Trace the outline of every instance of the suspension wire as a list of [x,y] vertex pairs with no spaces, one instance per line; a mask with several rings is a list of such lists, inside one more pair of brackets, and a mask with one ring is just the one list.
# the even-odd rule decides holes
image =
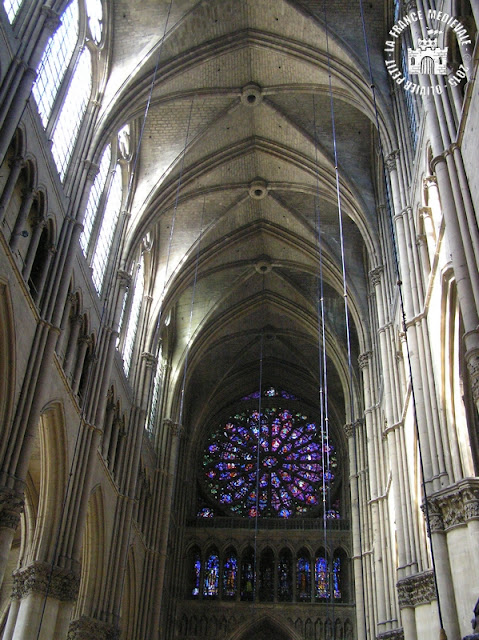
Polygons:
[[353,435],[354,451],[355,473],[358,498],[358,532],[361,578],[361,586],[363,602],[364,632],[367,638],[365,578],[364,574],[362,521],[360,505],[360,490],[358,460],[358,448],[355,417],[355,407],[353,381],[353,373],[351,349],[351,342],[348,295],[346,277],[343,219],[338,160],[337,140],[332,82],[331,59],[329,44],[329,28],[325,0],[323,0],[323,10],[325,27],[328,73],[328,83],[330,107],[335,176],[338,218],[340,245],[342,278],[347,354],[350,412]]
[[[50,593],[57,554],[59,549],[61,534],[67,503],[80,443],[82,429],[82,425],[85,421],[86,409],[86,401],[81,405],[79,422],[74,444],[70,466],[59,516],[59,520],[55,538],[55,542],[37,631],[35,640],[39,640],[46,608],[47,600]],[[131,173],[126,195],[123,201],[128,205],[130,198],[133,182],[140,153],[146,121],[150,106],[164,42],[166,36],[173,0],[170,0],[164,31],[161,41],[143,117]],[[107,280],[98,329],[99,336],[106,322],[106,316],[111,293],[114,285],[114,269],[111,269]],[[126,216],[123,216],[117,236],[117,241],[113,248],[111,264],[116,264],[124,241],[124,233],[126,222]],[[84,399],[88,399],[93,383],[93,367],[89,367],[85,387]],[[96,361],[99,343],[97,340],[91,354],[92,361]],[[131,535],[131,519],[128,537],[128,548]],[[122,586],[122,593],[124,587],[125,577],[123,575]],[[138,390],[135,389],[135,397]]]
[[[430,550],[434,581],[434,585],[437,601],[438,616],[442,640],[446,640],[437,577],[436,563],[431,532],[430,516],[421,441],[417,415],[417,403],[413,377],[411,357],[407,331],[408,331],[399,262],[399,258],[396,243],[396,235],[393,222],[391,207],[387,207],[391,235],[395,272],[396,270],[398,292],[407,358],[411,392],[413,420],[417,439],[421,480],[421,485],[424,497],[424,507],[427,537],[430,541]],[[370,57],[370,52],[366,29],[363,5],[363,0],[359,0],[362,28],[366,54],[368,71],[378,139],[378,143],[382,164],[382,170],[385,190],[387,190],[387,177],[385,167],[385,157],[381,134],[376,94],[376,90]]]
[[[318,241],[319,275],[317,286],[318,312],[318,361],[319,383],[320,422],[321,430],[321,450],[323,471],[322,476],[323,529],[323,543],[326,563],[327,579],[329,585],[332,573],[329,569],[327,551],[328,532],[327,527],[327,514],[330,507],[330,482],[329,427],[328,389],[327,366],[326,321],[324,299],[323,257],[322,242],[322,233],[319,200],[319,175],[317,172],[316,185],[316,204],[315,209]],[[313,92],[313,119],[316,166],[319,166],[315,94]],[[327,605],[328,613],[331,602],[333,607],[331,617],[334,621],[334,599],[328,600]],[[314,558],[313,575],[316,579],[316,558]],[[317,586],[315,581],[313,592],[315,594]],[[326,451],[326,465],[323,463]]]
[[[260,478],[260,453],[261,447],[262,419],[262,397],[263,375],[264,340],[264,333],[262,328],[260,338],[259,374],[258,426],[257,448],[256,455],[256,482],[255,521],[254,544],[253,567],[253,609],[256,604],[258,596],[257,590],[258,572],[257,551],[257,544],[259,524],[259,500]],[[263,289],[264,291],[265,277],[263,274]]]

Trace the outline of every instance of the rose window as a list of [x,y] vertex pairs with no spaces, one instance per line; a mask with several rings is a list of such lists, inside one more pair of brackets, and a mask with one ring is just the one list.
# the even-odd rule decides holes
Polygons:
[[203,481],[210,495],[218,505],[223,513],[252,517],[258,516],[287,518],[321,510],[324,502],[329,516],[331,491],[334,484],[337,461],[334,447],[321,429],[300,412],[282,408],[265,407],[261,413],[261,421],[259,411],[247,411],[237,414],[211,434],[206,444],[203,456]]

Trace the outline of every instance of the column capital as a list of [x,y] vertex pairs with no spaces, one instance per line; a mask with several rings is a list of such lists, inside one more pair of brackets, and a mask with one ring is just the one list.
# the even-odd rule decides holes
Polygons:
[[473,399],[477,406],[479,403],[479,352],[475,349],[467,353],[465,357],[469,374]]
[[99,165],[88,160],[84,160],[84,163],[83,163],[87,173],[87,180],[91,182],[93,182],[98,173],[99,169]]
[[120,286],[126,288],[130,286],[131,284],[132,276],[127,271],[119,269],[117,273],[117,278]]
[[437,178],[435,175],[431,175],[424,178],[423,183],[424,188],[428,189],[432,187],[437,187]]
[[16,530],[20,520],[20,516],[24,508],[24,497],[22,493],[12,490],[13,489],[2,488],[0,491],[0,528],[6,528]]
[[[465,526],[470,520],[479,520],[479,481],[474,478],[468,478],[452,486],[437,492],[428,497],[428,509],[431,533],[444,531],[461,526]],[[425,513],[425,504],[421,508]]]
[[422,573],[409,576],[398,581],[396,585],[399,605],[401,609],[407,607],[414,607],[425,604],[429,604],[436,600],[436,595],[433,571],[427,571]]
[[397,150],[393,150],[385,159],[385,164],[387,169],[389,173],[397,169],[397,161],[399,157],[399,151]]
[[372,356],[372,351],[369,350],[360,354],[358,358],[358,364],[360,369],[363,369],[367,367],[369,363],[369,361]]
[[80,618],[71,622],[66,640],[88,640],[93,637],[97,640],[119,640],[120,634],[120,629],[117,627],[96,619],[85,616],[81,616]]
[[77,597],[80,584],[80,577],[77,573],[48,564],[44,562],[35,562],[30,565],[13,572],[13,590],[12,597],[19,599],[24,597],[33,592],[44,594],[61,601],[74,601]]
[[370,281],[373,286],[377,286],[379,285],[381,281],[381,277],[384,270],[384,266],[378,266],[370,271],[369,274]]
[[144,362],[146,367],[149,368],[154,368],[157,364],[158,361],[155,355],[149,352],[142,352],[141,357]]
[[348,438],[352,437],[355,433],[355,431],[361,427],[363,423],[363,422],[360,418],[353,423],[346,423],[343,427],[345,433],[347,437]]
[[61,23],[61,19],[59,14],[50,7],[43,5],[41,9],[41,14],[45,17],[44,26],[45,29],[53,34]]

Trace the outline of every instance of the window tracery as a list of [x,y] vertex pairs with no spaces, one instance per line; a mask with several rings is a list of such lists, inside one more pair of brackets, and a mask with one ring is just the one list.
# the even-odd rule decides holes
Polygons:
[[15,19],[18,13],[23,2],[23,0],[4,0],[3,4],[9,20],[12,24]]
[[[207,441],[202,460],[202,480],[209,494],[223,511],[228,514],[252,518],[258,516],[289,518],[306,514],[313,508],[321,508],[323,493],[328,500],[331,486],[334,482],[337,465],[335,449],[316,424],[300,411],[287,408],[270,406],[262,408],[261,417],[257,410],[247,410],[237,413],[212,433]],[[331,509],[327,517],[336,517],[337,509]],[[209,512],[202,511],[201,517],[210,517]]]

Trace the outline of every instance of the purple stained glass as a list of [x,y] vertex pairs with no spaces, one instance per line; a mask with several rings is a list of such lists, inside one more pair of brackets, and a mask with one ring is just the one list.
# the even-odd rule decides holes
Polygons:
[[[203,459],[203,477],[208,489],[222,507],[237,515],[252,517],[261,516],[289,518],[295,515],[305,514],[309,509],[316,508],[322,503],[323,477],[328,494],[334,480],[337,466],[335,450],[331,444],[322,445],[320,429],[301,413],[278,407],[265,407],[260,415],[257,410],[240,412],[211,434],[206,444]],[[260,490],[257,496],[256,482]]]

